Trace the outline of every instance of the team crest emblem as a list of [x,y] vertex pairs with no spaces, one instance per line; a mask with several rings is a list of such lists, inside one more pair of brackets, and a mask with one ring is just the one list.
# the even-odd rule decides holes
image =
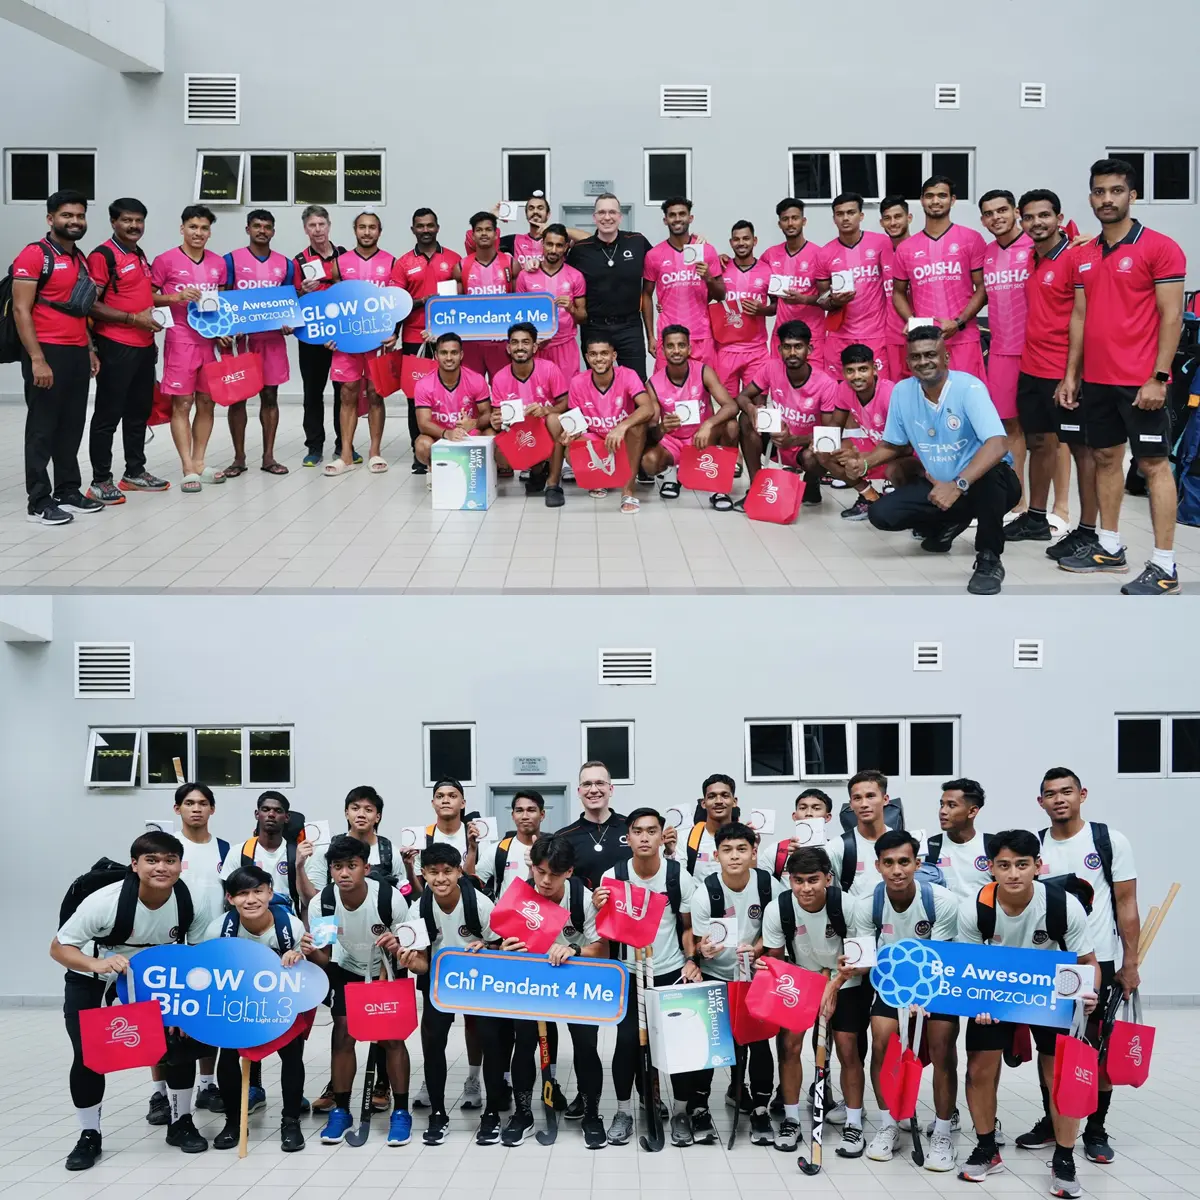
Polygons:
[[762,915],[762,907],[758,904],[752,904],[748,910],[748,916],[750,920],[755,921],[760,920]]
[[373,935],[378,936],[385,932],[386,926],[381,923],[374,923],[371,927],[371,931]]
[[981,855],[976,858],[974,863],[976,870],[982,872],[987,870],[988,860],[985,855]]
[[1038,929],[1033,932],[1032,940],[1035,946],[1039,946],[1045,944],[1049,939],[1048,933],[1044,930]]
[[915,933],[918,938],[927,938],[931,932],[931,926],[929,920],[919,920],[915,926]]
[[961,419],[956,415],[952,413],[948,415],[946,420],[947,428],[953,431],[957,431],[961,426]]
[[1092,852],[1084,857],[1084,866],[1090,870],[1096,870],[1101,867],[1102,863],[1099,853]]

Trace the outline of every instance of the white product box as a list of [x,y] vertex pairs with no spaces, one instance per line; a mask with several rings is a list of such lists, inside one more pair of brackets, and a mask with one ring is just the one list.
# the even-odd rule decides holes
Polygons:
[[497,484],[493,438],[472,436],[460,441],[441,439],[434,444],[431,455],[432,489],[432,509],[437,510],[458,510],[481,511],[488,509],[496,500]]

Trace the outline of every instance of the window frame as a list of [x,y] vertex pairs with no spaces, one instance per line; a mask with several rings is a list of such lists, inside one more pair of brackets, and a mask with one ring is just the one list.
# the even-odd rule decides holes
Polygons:
[[[198,204],[238,207],[242,205],[246,182],[247,153],[243,151],[197,150],[196,169],[195,171],[192,202]],[[237,157],[239,162],[238,182],[235,199],[215,199],[201,196],[201,187],[203,176],[204,161],[207,156],[227,158]]]
[[[806,206],[828,206],[836,196],[847,189],[842,181],[841,154],[875,155],[877,177],[881,194],[877,196],[864,196],[864,204],[876,205],[886,196],[887,158],[889,154],[921,155],[921,177],[926,180],[932,173],[932,159],[934,154],[963,154],[967,156],[967,194],[955,199],[972,200],[975,189],[976,148],[963,146],[943,146],[927,148],[893,146],[885,148],[848,146],[839,148],[793,146],[788,148],[786,185],[788,195],[794,194],[794,156],[798,154],[809,155],[827,154],[830,158],[829,171],[831,191],[829,197],[816,198],[800,197]],[[911,202],[920,197],[904,197]]]
[[153,783],[148,780],[148,756],[147,752],[149,736],[153,734],[185,734],[187,738],[187,769],[185,773],[185,782],[191,777],[196,763],[195,742],[195,728],[187,726],[142,727],[143,739],[140,756],[142,761],[139,773],[139,786],[151,790],[172,790],[179,786],[178,782],[162,783]]
[[[1143,156],[1143,182],[1147,194],[1139,193],[1137,202],[1160,205],[1193,205],[1197,203],[1197,148],[1182,146],[1128,146],[1121,148],[1106,148],[1106,158],[1119,158],[1126,157],[1130,154],[1139,154]],[[1188,155],[1189,196],[1185,199],[1158,199],[1153,195],[1154,179],[1154,157],[1159,153]]]
[[643,149],[643,205],[648,208],[660,208],[665,198],[654,200],[650,199],[650,155],[681,154],[685,156],[685,184],[683,195],[692,196],[693,164],[692,149],[680,147],[648,147]]
[[[336,198],[329,207],[347,207],[361,204],[386,205],[386,151],[375,147],[332,150],[323,148],[302,147],[298,149],[267,148],[248,150],[197,149],[192,202],[230,207],[247,207],[269,205],[295,207],[309,203],[295,198],[295,157],[297,153],[335,155]],[[366,201],[348,200],[346,194],[345,159],[347,155],[377,155],[380,163],[380,199]],[[202,198],[200,191],[205,156],[238,157],[240,162],[237,195],[235,200]],[[250,169],[252,157],[286,157],[287,199],[257,199],[250,196]]]
[[[138,787],[140,769],[143,728],[127,726],[95,726],[89,728],[88,744],[85,759],[84,782],[86,790],[132,789]],[[94,758],[98,748],[96,742],[99,737],[114,734],[133,734],[135,738],[132,755],[133,759],[129,781],[93,781],[91,777]]]
[[1180,720],[1200,721],[1200,713],[1173,713],[1165,715],[1162,722],[1163,734],[1163,762],[1166,768],[1166,777],[1173,779],[1191,779],[1200,778],[1200,771],[1175,771],[1173,767],[1173,726],[1175,721]]
[[[799,757],[796,762],[800,782],[837,781],[850,778],[855,772],[857,732],[854,718],[833,718],[825,719],[821,718],[801,718],[796,721],[799,746]],[[847,771],[845,775],[825,773],[808,774],[805,751],[805,731],[807,727],[838,726],[844,727],[846,743],[846,753]]]
[[[45,205],[46,196],[24,199],[15,199],[12,194],[12,158],[13,154],[24,155],[34,155],[43,154],[47,156],[47,196],[59,190],[58,158],[59,154],[91,155],[93,164],[93,191],[99,191],[96,182],[96,167],[98,156],[96,148],[63,148],[25,147],[5,147],[4,168],[4,203],[16,205]],[[88,203],[95,203],[96,196],[88,196]]]
[[[294,202],[293,151],[278,149],[263,149],[243,152],[245,161],[244,166],[244,204],[249,207],[258,207],[272,204],[292,206]],[[285,161],[286,190],[287,200],[258,198],[251,195],[251,173],[253,162],[255,157],[283,157]]]
[[433,777],[430,770],[431,760],[430,733],[434,730],[456,731],[465,729],[470,732],[471,779],[460,778],[459,782],[465,787],[476,786],[478,772],[477,755],[477,724],[473,721],[466,722],[422,722],[422,745],[424,786],[431,789],[437,781]]
[[[923,716],[901,718],[902,727],[902,739],[901,752],[903,771],[903,777],[906,781],[921,782],[933,780],[940,781],[946,778],[957,778],[960,773],[961,743],[961,718],[956,716]],[[952,761],[949,769],[930,775],[917,775],[912,772],[911,753],[911,729],[913,725],[944,724],[951,724],[952,742]]]
[[[1122,712],[1115,714],[1113,731],[1114,773],[1118,779],[1160,779],[1166,777],[1169,760],[1168,725],[1164,718],[1167,714],[1151,712]],[[1126,721],[1157,721],[1159,726],[1159,770],[1152,772],[1121,772],[1120,767],[1120,723]]]
[[[799,782],[802,765],[802,749],[799,730],[800,722],[793,718],[744,718],[744,751],[743,778],[746,783],[770,783]],[[792,774],[768,775],[751,775],[752,754],[751,749],[751,726],[790,726],[794,770]]]
[[[256,723],[242,726],[242,735],[243,787],[257,788],[261,787],[284,788],[293,788],[295,784],[295,763],[294,726]],[[252,732],[268,733],[285,732],[289,735],[288,755],[289,777],[286,782],[275,782],[267,783],[250,779],[251,769],[250,736]]]
[[531,197],[522,198],[509,196],[509,159],[511,155],[542,155],[544,162],[545,185],[543,189],[544,197],[548,199],[551,194],[550,185],[551,152],[549,148],[532,147],[528,148],[513,147],[501,149],[501,170],[502,174],[501,195],[501,202],[524,205]]
[[631,719],[617,719],[613,720],[580,720],[581,752],[580,763],[589,761],[591,757],[588,752],[588,730],[594,728],[623,728],[627,730],[627,753],[630,773],[629,777],[613,777],[610,772],[610,780],[614,786],[634,785],[636,781],[636,758],[635,721]]

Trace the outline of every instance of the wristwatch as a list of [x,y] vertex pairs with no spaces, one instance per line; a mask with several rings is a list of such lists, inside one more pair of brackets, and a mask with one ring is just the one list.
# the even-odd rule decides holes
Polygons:
[[961,319],[956,319],[955,324],[957,328],[960,332],[965,330],[967,322]]
[[1170,373],[1163,371],[1155,371],[1154,378],[1156,381],[1164,384],[1170,382]]
[[955,479],[955,484],[960,491],[964,494],[968,492],[970,485],[966,479],[960,476]]

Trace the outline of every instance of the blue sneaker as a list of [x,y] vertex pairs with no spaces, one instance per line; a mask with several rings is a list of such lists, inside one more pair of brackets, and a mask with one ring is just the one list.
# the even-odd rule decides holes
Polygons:
[[265,1109],[267,1100],[265,1089],[259,1086],[251,1086],[249,1089],[249,1105],[248,1112],[253,1113]]
[[316,467],[322,462],[323,456],[319,453],[314,452],[305,455],[302,462],[303,467]]
[[400,1147],[408,1144],[411,1140],[412,1122],[412,1115],[408,1110],[398,1109],[391,1114],[387,1143],[390,1147]]
[[352,448],[352,462],[356,465],[361,465],[363,461],[362,455],[357,451]]
[[353,1119],[349,1111],[344,1108],[335,1107],[330,1112],[326,1126],[321,1130],[320,1141],[324,1144],[331,1145],[341,1143],[347,1133],[353,1126]]

